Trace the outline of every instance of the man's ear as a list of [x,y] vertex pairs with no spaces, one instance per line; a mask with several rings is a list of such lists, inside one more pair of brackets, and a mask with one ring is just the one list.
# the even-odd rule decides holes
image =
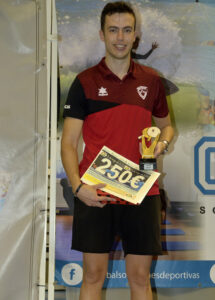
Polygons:
[[104,34],[102,30],[100,28],[99,35],[101,40],[104,41]]

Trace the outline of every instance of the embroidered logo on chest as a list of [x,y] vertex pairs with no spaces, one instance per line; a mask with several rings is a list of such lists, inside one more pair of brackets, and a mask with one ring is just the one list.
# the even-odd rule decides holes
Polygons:
[[101,96],[108,96],[108,93],[106,88],[102,87],[98,89],[98,95]]
[[138,88],[137,86],[137,91],[139,96],[140,96],[144,101],[148,93],[148,87],[144,86],[139,86]]

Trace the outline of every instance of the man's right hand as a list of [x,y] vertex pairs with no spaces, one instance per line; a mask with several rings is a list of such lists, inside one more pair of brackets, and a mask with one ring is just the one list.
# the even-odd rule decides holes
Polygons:
[[97,189],[100,189],[105,187],[107,185],[105,184],[100,183],[100,184],[93,185],[89,185],[85,184],[81,187],[77,194],[77,197],[88,206],[100,207],[101,208],[105,206],[107,204],[105,203],[101,203],[101,201],[117,201],[113,198],[112,198],[105,196],[98,196],[97,193]]

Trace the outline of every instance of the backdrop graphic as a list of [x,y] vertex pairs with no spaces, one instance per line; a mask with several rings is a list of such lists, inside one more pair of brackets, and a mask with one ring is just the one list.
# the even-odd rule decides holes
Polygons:
[[[138,59],[139,63],[147,65],[157,69],[165,80],[166,92],[171,115],[176,134],[168,154],[158,160],[158,165],[162,173],[160,185],[164,190],[168,204],[167,215],[162,225],[162,242],[164,255],[154,260],[151,272],[152,285],[158,287],[210,287],[215,286],[215,241],[212,233],[215,223],[215,202],[214,198],[215,182],[215,76],[214,68],[215,62],[215,42],[214,38],[215,22],[215,4],[211,1],[201,1],[197,3],[193,1],[132,1],[138,18],[138,24],[137,29],[140,40],[139,46],[136,50],[136,54],[145,54],[150,50],[153,42],[157,42],[160,46],[144,59]],[[70,189],[60,159],[60,139],[62,128],[62,109],[71,83],[78,72],[98,62],[104,55],[104,46],[99,39],[99,18],[101,10],[107,1],[91,0],[76,1],[58,0],[56,4],[58,17],[60,79],[61,94],[60,113],[58,131],[59,138],[57,168],[57,205],[60,212],[69,208],[69,215],[62,214],[57,216],[56,236],[56,279],[58,283],[70,286],[80,286],[82,278],[82,254],[71,249],[71,234],[73,203]],[[105,287],[128,287],[121,243],[116,241],[110,254],[110,258]]]

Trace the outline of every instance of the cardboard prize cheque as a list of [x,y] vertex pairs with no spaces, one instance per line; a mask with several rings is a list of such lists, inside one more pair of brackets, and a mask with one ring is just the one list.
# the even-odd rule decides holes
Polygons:
[[102,190],[110,194],[134,204],[140,204],[143,200],[154,183],[160,175],[160,173],[153,171],[140,171],[138,165],[122,156],[105,146],[103,147],[89,167],[83,175],[81,179],[82,182],[87,184],[92,185],[105,182],[106,186],[100,190]]

